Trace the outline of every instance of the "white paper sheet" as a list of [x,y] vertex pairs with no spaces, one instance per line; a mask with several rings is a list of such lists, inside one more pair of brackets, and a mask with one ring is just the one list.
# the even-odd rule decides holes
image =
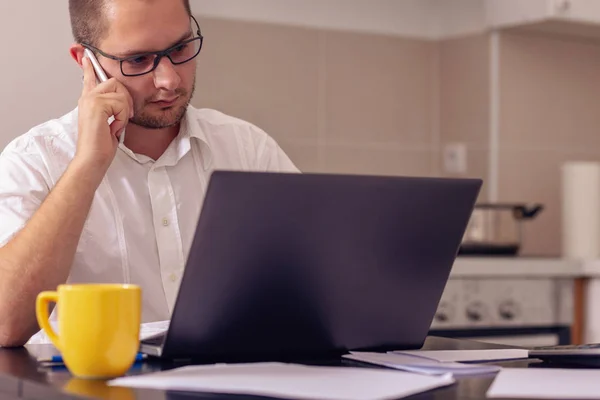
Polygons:
[[404,354],[381,353],[359,352],[352,352],[342,357],[349,359],[360,361],[406,371],[428,375],[442,375],[450,373],[454,375],[462,375],[491,374],[499,371],[501,367],[493,365],[467,364],[452,362],[441,362],[427,358]]
[[494,398],[526,398],[549,399],[600,399],[600,371],[588,369],[564,369],[542,368],[505,368],[498,374],[487,392],[487,397]]
[[140,340],[142,340],[162,334],[167,331],[169,326],[170,320],[163,320],[165,321],[160,321],[142,324],[140,328]]
[[110,381],[108,385],[168,390],[197,391],[211,393],[243,394],[269,396],[291,399],[351,400],[384,400],[401,398],[451,384],[455,381],[450,374],[434,377],[382,369],[339,367],[318,367],[293,364],[274,363],[222,364],[203,366],[191,366],[145,375],[120,378]]
[[431,351],[421,350],[397,351],[391,352],[395,354],[404,354],[415,355],[428,358],[442,362],[467,362],[496,361],[518,359],[526,359],[529,355],[527,349],[487,349],[485,350],[437,350]]

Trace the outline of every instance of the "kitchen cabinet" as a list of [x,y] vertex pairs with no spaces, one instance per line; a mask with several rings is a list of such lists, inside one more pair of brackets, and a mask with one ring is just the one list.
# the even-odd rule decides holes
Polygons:
[[486,27],[493,29],[514,29],[549,33],[572,36],[577,36],[600,39],[600,1],[592,0],[485,0]]

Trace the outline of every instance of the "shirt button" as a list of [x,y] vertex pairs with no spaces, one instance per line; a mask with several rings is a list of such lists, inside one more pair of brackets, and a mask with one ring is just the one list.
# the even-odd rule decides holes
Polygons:
[[165,227],[169,225],[169,220],[167,218],[163,218],[162,223],[164,227],[165,225]]
[[169,277],[172,282],[175,282],[177,279],[177,275],[175,273],[171,273]]

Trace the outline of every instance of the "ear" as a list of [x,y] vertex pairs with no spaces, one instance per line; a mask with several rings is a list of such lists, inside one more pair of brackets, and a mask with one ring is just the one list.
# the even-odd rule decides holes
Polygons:
[[71,56],[80,67],[82,66],[82,60],[84,56],[84,47],[80,44],[74,44],[70,46],[69,51],[69,52]]

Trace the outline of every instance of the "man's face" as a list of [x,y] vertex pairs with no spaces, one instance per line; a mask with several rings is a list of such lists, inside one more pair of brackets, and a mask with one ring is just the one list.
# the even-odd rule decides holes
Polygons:
[[[164,50],[196,35],[196,28],[185,9],[182,1],[168,0],[111,0],[109,4],[107,15],[109,27],[108,34],[96,45],[99,49],[108,54],[120,57],[126,57],[148,52]],[[101,63],[108,75],[116,78],[128,89],[133,99],[135,116],[130,122],[147,128],[159,129],[173,126],[179,123],[193,94],[195,83],[196,59],[180,65],[173,65],[167,57],[163,57],[156,69],[152,72],[141,76],[130,77],[122,75],[119,61],[101,57]]]

